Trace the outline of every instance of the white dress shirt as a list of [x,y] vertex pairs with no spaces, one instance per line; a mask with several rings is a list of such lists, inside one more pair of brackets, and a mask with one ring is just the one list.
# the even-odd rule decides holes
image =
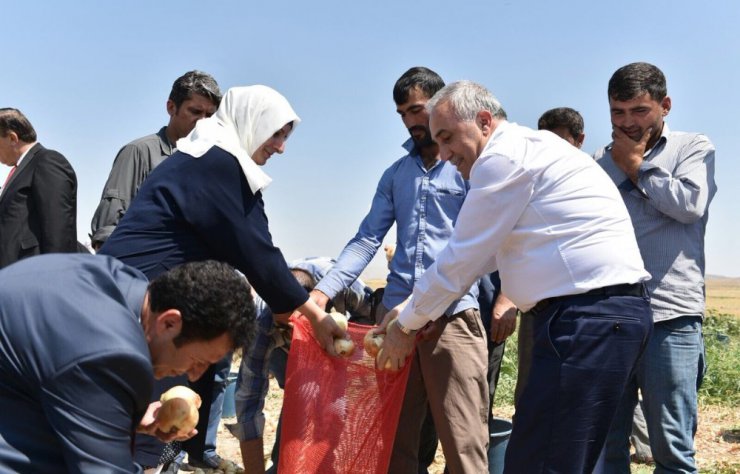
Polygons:
[[583,293],[592,289],[618,284],[633,283],[649,279],[638,249],[631,221],[619,192],[609,177],[590,157],[550,132],[537,131],[504,121],[499,124],[471,169],[470,190],[460,212],[450,241],[416,284],[411,299],[399,316],[401,324],[410,329],[417,329],[436,317],[481,275],[499,270],[502,283],[502,292],[524,312],[544,298]]
[[26,149],[11,168],[11,169],[8,173],[4,179],[4,183],[0,189],[0,196],[3,192],[7,186],[10,176],[10,172],[16,172],[22,161],[37,142],[33,142],[28,145]]

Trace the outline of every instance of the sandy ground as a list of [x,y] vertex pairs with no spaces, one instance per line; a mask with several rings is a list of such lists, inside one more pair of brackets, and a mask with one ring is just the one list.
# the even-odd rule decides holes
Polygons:
[[[740,410],[736,408],[711,406],[704,406],[699,409],[699,423],[696,439],[697,462],[701,470],[718,465],[740,464]],[[707,306],[723,313],[733,314],[740,317],[740,278],[729,278],[709,277],[707,281]],[[278,417],[282,403],[282,392],[272,379],[266,405],[266,419],[264,460],[268,462],[274,440]],[[238,442],[223,425],[232,422],[232,418],[223,420],[219,429],[218,452],[225,457],[241,464],[241,456]],[[444,457],[439,446],[435,462],[430,468],[432,474],[442,474],[444,467]],[[512,406],[494,407],[494,415],[504,418],[511,418],[514,410]],[[374,288],[384,285],[384,280],[365,280]],[[642,466],[633,465],[633,472],[652,472]]]
[[[700,469],[705,469],[718,463],[740,463],[740,410],[726,407],[709,406],[700,408],[699,426],[696,438],[697,460]],[[271,379],[270,390],[266,404],[265,450],[264,455],[265,462],[268,462],[274,439],[278,416],[282,402],[282,393],[275,381]],[[218,444],[218,451],[221,456],[241,463],[241,456],[238,442],[225,427],[224,423],[233,423],[235,418],[225,418],[219,427]],[[444,457],[440,446],[437,451],[435,462],[430,469],[430,473],[441,474],[444,468]],[[494,415],[505,418],[511,418],[513,411],[512,406],[494,408]]]

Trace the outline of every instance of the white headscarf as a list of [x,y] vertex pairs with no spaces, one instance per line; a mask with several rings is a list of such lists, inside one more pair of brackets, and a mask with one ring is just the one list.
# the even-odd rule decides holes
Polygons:
[[225,94],[217,111],[212,117],[199,120],[189,135],[177,141],[177,149],[196,158],[203,156],[211,147],[216,146],[235,156],[241,167],[253,193],[263,189],[269,185],[272,180],[251,158],[252,154],[276,132],[290,122],[296,127],[300,120],[286,99],[275,90],[263,85],[230,88]]

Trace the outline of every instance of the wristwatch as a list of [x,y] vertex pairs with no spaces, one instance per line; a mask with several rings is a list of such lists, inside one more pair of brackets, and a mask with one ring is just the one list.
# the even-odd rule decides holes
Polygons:
[[412,330],[402,325],[398,319],[396,319],[396,324],[401,332],[408,336],[410,336],[414,335],[417,331],[418,330]]

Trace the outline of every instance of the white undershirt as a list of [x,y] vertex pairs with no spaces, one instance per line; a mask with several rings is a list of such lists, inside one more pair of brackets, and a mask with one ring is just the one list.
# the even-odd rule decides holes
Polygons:
[[14,166],[19,167],[22,161],[28,153],[33,147],[37,142],[34,142],[30,144],[29,145],[19,158]]
[[[34,142],[29,145],[16,162],[17,163],[13,166],[16,170],[20,166],[21,162],[37,142]],[[4,188],[7,186],[3,186],[0,190],[0,196],[4,190]],[[9,180],[8,179],[7,174],[3,181],[5,181]],[[9,174],[13,167],[11,167],[11,169],[8,174]]]

